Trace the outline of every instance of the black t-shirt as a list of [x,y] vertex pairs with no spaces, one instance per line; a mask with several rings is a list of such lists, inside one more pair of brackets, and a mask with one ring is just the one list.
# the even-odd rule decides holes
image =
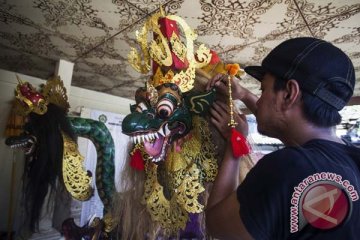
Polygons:
[[287,147],[264,156],[249,173],[237,190],[237,194],[240,205],[240,216],[248,232],[256,239],[360,239],[360,149],[355,147],[324,140],[312,140],[300,147]]

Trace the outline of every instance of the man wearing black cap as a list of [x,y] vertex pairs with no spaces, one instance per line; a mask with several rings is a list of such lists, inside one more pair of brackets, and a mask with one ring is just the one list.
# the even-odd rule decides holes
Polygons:
[[[210,234],[220,239],[360,239],[360,149],[344,142],[335,135],[335,127],[342,120],[338,112],[344,107],[352,96],[355,82],[354,68],[348,56],[335,46],[322,40],[307,37],[288,40],[273,49],[263,61],[261,66],[255,66],[244,68],[247,73],[260,81],[262,93],[260,99],[238,84],[233,84],[233,98],[242,100],[255,115],[258,123],[258,131],[262,134],[280,139],[287,147],[264,156],[248,174],[242,184],[238,187],[239,160],[232,156],[230,144],[227,149],[211,194],[209,198],[206,213],[206,222]],[[226,128],[228,111],[223,103],[215,103],[211,111],[213,124],[222,132]],[[208,83],[208,88],[215,87],[221,92],[226,93],[228,89],[221,81],[225,76],[218,75]],[[244,118],[237,117],[239,129],[244,133],[248,130]]]

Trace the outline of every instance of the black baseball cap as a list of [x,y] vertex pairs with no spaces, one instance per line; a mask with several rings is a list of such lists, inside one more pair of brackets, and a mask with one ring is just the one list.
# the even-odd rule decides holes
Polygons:
[[[248,74],[261,81],[266,73],[268,72],[282,79],[287,80],[294,79],[298,82],[301,89],[317,97],[340,111],[347,103],[353,94],[355,82],[355,76],[353,64],[347,55],[341,50],[330,43],[322,40],[310,37],[302,37],[300,38],[294,38],[283,42],[272,50],[265,58],[262,62],[261,66],[249,66],[244,69]],[[345,86],[345,90],[341,94],[334,92],[333,88],[328,88],[327,86],[336,83]]]

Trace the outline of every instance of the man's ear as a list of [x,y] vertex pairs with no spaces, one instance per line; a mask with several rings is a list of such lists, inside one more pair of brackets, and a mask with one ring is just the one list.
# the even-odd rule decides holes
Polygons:
[[297,81],[293,79],[289,80],[288,80],[286,84],[286,87],[283,92],[284,103],[284,107],[290,107],[297,103],[300,98],[300,89],[299,85]]

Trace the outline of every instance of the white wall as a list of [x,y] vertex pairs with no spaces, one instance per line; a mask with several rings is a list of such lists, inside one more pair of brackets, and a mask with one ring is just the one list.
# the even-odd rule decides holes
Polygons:
[[[14,97],[14,90],[17,84],[16,73],[0,69],[0,214],[0,231],[7,231],[10,190],[11,176],[12,167],[13,163],[13,159],[16,159],[16,168],[15,195],[13,201],[14,205],[19,205],[21,185],[20,187],[24,158],[21,151],[14,151],[6,146],[4,142],[5,140],[3,135],[5,128],[7,119],[11,106],[11,101]],[[127,99],[72,86],[68,89],[67,89],[71,110],[69,110],[79,112],[83,106],[84,107],[123,114],[127,114],[130,112],[129,105],[134,103],[134,101]],[[17,73],[22,80],[30,82],[32,85],[37,87],[41,84],[45,83],[45,80]],[[17,229],[17,224],[19,224],[18,213],[15,217],[15,224],[14,229]]]
[[126,114],[130,113],[130,104],[136,103],[132,100],[111,95],[99,92],[97,92],[77,87],[72,86],[69,98],[69,102],[71,107],[70,111],[74,111],[78,112],[82,107],[89,108],[110,112],[122,114]]

